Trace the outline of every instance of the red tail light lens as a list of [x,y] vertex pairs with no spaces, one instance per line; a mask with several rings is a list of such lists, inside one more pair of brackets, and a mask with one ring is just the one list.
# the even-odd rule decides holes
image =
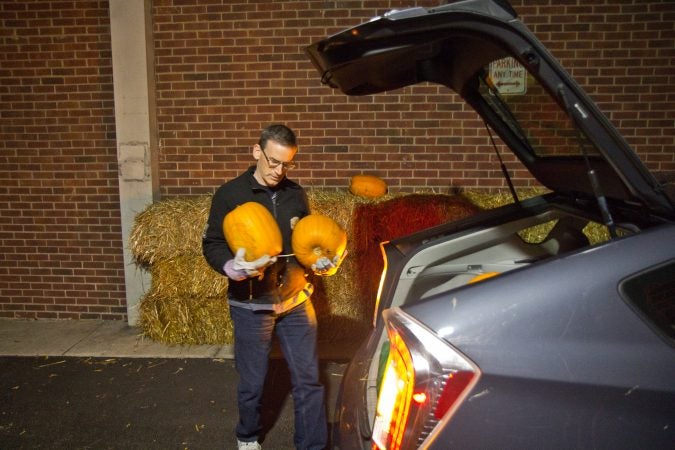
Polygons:
[[372,436],[372,448],[376,450],[393,450],[417,448],[433,440],[439,423],[448,420],[478,380],[481,372],[472,362],[446,342],[398,308],[384,311],[390,343],[390,349],[379,393]]

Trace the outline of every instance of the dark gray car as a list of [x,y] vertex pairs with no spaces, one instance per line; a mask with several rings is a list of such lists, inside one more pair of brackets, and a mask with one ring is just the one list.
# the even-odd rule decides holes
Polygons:
[[[382,244],[386,266],[377,303],[375,327],[346,370],[337,407],[334,447],[345,449],[546,448],[675,448],[675,209],[673,201],[597,107],[530,32],[505,0],[466,0],[431,9],[417,8],[395,11],[309,46],[307,52],[324,82],[348,95],[368,95],[422,82],[435,82],[456,92],[485,120],[486,132],[498,137],[545,189],[545,194],[525,200],[514,197],[514,203]],[[534,226],[551,231],[535,243],[522,238]],[[589,242],[589,226],[605,231],[607,238]]]

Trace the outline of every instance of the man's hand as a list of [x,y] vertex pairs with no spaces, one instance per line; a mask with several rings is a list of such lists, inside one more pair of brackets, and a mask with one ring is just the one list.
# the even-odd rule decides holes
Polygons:
[[319,257],[316,261],[311,267],[315,274],[321,276],[330,276],[335,274],[339,268],[343,260],[347,256],[347,251],[345,250],[342,255],[337,255],[331,260],[327,257]]
[[262,276],[264,269],[276,262],[277,258],[264,255],[256,260],[250,262],[245,260],[245,248],[239,248],[234,259],[227,261],[224,267],[224,270],[228,277],[234,280],[239,281],[249,277]]

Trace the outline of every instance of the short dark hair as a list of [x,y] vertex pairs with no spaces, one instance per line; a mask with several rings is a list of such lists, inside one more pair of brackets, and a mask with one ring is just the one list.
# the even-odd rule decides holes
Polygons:
[[258,143],[261,148],[265,149],[267,141],[272,140],[282,145],[297,148],[297,142],[295,133],[287,126],[280,124],[274,124],[265,128],[262,132]]

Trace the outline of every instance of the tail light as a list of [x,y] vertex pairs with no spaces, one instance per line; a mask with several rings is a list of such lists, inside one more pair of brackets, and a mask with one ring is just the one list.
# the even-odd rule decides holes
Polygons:
[[388,268],[388,261],[384,245],[385,246],[389,241],[385,241],[380,243],[380,250],[382,254],[383,263],[383,267],[380,278],[377,292],[373,317],[373,327],[377,326],[377,319],[379,314],[380,302]]
[[397,307],[383,311],[388,332],[390,347],[379,392],[372,437],[372,449],[380,450],[416,449],[432,442],[437,432],[439,423],[448,421],[480,377],[480,370],[460,352]]

